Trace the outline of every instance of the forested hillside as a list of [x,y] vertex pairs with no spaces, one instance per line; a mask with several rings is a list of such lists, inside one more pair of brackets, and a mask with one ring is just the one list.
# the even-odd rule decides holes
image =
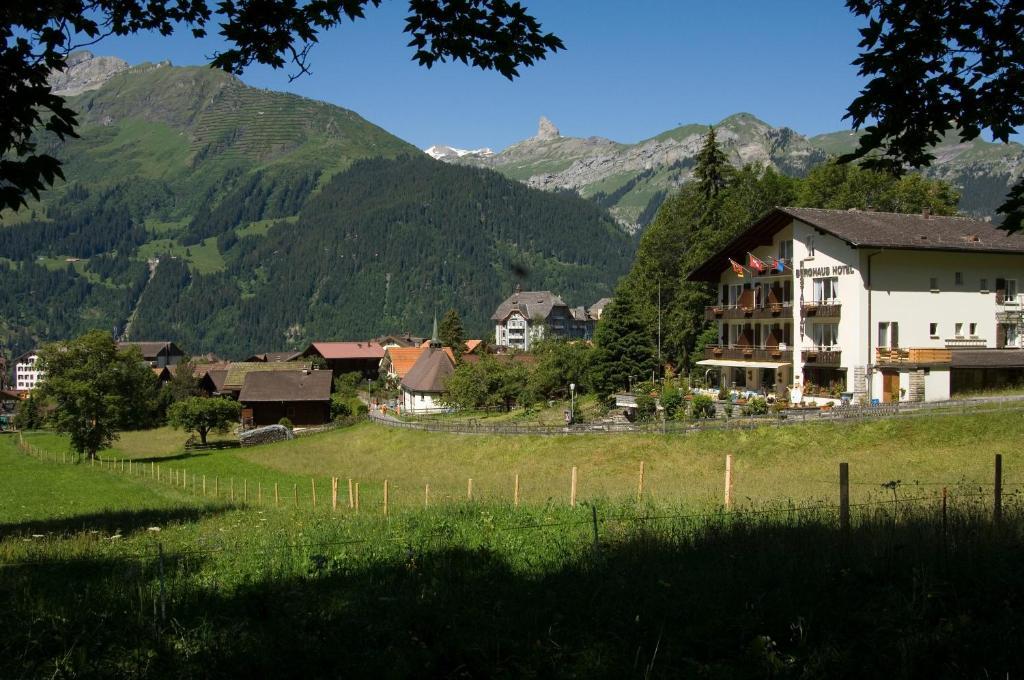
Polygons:
[[522,285],[556,290],[574,304],[588,304],[609,293],[631,258],[633,243],[600,208],[573,195],[540,193],[488,171],[452,167],[429,159],[413,147],[345,109],[291,95],[251,88],[218,70],[143,64],[118,73],[101,86],[69,100],[80,113],[82,138],[61,143],[45,137],[39,143],[64,160],[67,180],[25,211],[0,214],[0,350],[12,355],[43,340],[66,337],[99,327],[135,338],[175,339],[193,353],[214,351],[237,357],[255,349],[279,349],[317,338],[354,338],[406,329],[426,333],[433,312],[457,307],[473,334],[489,333],[489,313],[513,287],[513,271],[527,272]]

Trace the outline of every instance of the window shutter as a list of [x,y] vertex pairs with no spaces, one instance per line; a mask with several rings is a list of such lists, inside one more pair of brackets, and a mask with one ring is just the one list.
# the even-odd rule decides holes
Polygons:
[[996,328],[996,348],[1004,348],[1006,345],[1006,328],[1005,324],[1001,323],[997,323]]
[[898,322],[892,322],[890,328],[890,347],[895,348],[899,348],[899,329]]

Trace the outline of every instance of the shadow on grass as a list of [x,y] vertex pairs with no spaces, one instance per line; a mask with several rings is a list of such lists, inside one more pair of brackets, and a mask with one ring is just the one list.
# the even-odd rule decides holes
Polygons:
[[[198,452],[184,452],[173,455],[163,456],[154,456],[142,458],[132,458],[133,464],[164,463],[203,457],[211,455],[209,451],[200,451]],[[121,460],[117,456],[99,456],[105,461],[112,461]]]
[[[614,538],[597,552],[550,543],[554,552],[523,562],[521,553],[537,545],[466,549],[428,542],[385,553],[375,546],[256,556],[234,588],[223,584],[235,563],[219,564],[216,578],[188,556],[167,558],[167,622],[156,626],[154,570],[133,582],[125,566],[102,587],[93,580],[91,589],[24,569],[13,582],[0,579],[0,610],[12,614],[0,638],[0,676],[34,676],[64,659],[69,675],[119,675],[140,657],[156,675],[171,677],[522,677],[871,678],[1018,677],[1024,666],[1019,650],[1022,630],[1021,521],[998,532],[981,524],[952,526],[945,540],[935,523],[878,523],[854,531],[846,540],[826,524],[710,526],[687,534]],[[63,637],[40,644],[14,622],[37,621],[37,630],[60,629]],[[87,651],[67,657],[68,641],[86,639]],[[40,591],[65,593],[44,601],[20,595]],[[149,622],[157,632],[139,636],[140,622]]]
[[232,510],[235,507],[227,503],[200,507],[179,507],[163,509],[129,510],[115,510],[81,514],[63,518],[50,518],[12,523],[0,524],[0,539],[16,536],[27,536],[35,534],[63,536],[92,531],[103,533],[119,533],[126,536],[139,531],[147,531],[150,527],[178,523],[192,523],[211,518]]

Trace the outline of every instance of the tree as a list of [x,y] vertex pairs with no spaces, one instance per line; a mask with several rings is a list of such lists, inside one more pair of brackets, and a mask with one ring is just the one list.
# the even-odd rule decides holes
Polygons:
[[[898,175],[908,167],[927,167],[934,159],[931,149],[954,130],[964,142],[974,140],[986,131],[1004,144],[1024,123],[1024,58],[1024,16],[1019,3],[988,0],[846,0],[848,9],[869,21],[861,30],[860,53],[855,62],[861,76],[871,79],[849,106],[847,116],[855,129],[865,128],[856,151],[839,158],[844,162],[862,159],[866,167],[882,169]],[[999,211],[1006,216],[1002,227],[1014,233],[1024,227],[1024,180],[1017,180]]]
[[627,389],[631,381],[650,376],[656,365],[656,359],[649,343],[649,337],[629,297],[617,295],[605,309],[595,332],[595,348],[591,371],[590,381],[599,396],[604,399],[616,391]]
[[720,191],[726,187],[734,170],[727,157],[718,144],[714,127],[712,126],[705,137],[703,144],[695,159],[694,176],[698,184],[700,191],[706,199],[714,198]]
[[569,399],[569,384],[575,384],[577,394],[583,394],[588,388],[588,373],[593,351],[587,343],[569,341],[559,338],[552,338],[539,341],[533,345],[531,351],[537,362],[530,374],[529,391],[538,398],[547,399]]
[[31,393],[27,397],[18,403],[13,422],[15,427],[20,430],[32,430],[41,428],[44,424],[43,412],[41,407],[40,400],[35,394]]
[[462,322],[458,312],[454,309],[449,309],[443,317],[438,329],[438,336],[443,345],[451,348],[457,359],[461,357],[465,349],[465,335]]
[[233,400],[221,397],[199,397],[193,396],[172,404],[168,410],[168,422],[175,428],[198,434],[202,444],[207,444],[207,437],[210,432],[227,432],[231,425],[238,422],[241,412],[241,404]]
[[166,393],[169,403],[180,401],[192,396],[201,396],[200,381],[196,374],[196,365],[190,357],[184,357],[177,365],[173,367],[171,379],[166,383],[162,389]]
[[[295,70],[293,78],[310,72],[309,53],[324,31],[363,17],[366,6],[378,6],[381,0],[325,0],[313,2],[223,0],[215,4],[206,0],[91,0],[86,2],[43,0],[35,4],[5,3],[0,33],[0,131],[0,209],[25,207],[27,194],[38,199],[40,192],[63,176],[59,159],[37,150],[37,133],[43,129],[61,139],[76,137],[77,115],[46,83],[50,72],[64,70],[67,55],[79,46],[78,39],[90,45],[109,35],[130,35],[144,30],[169,35],[185,26],[197,38],[206,37],[208,26],[216,21],[230,48],[215,55],[210,66],[238,75],[254,62],[278,69],[290,63]],[[410,13],[403,31],[410,34],[414,60],[430,69],[434,63],[458,60],[484,70],[494,70],[511,80],[519,75],[519,67],[530,65],[565,46],[556,35],[542,32],[540,23],[518,3],[505,0],[409,0]]]
[[482,407],[486,405],[488,394],[488,390],[485,361],[471,363],[461,362],[452,374],[448,377],[441,400],[444,405],[460,409],[468,410]]
[[145,426],[150,422],[155,411],[157,384],[151,370],[135,346],[119,351],[109,334],[102,331],[92,331],[74,340],[46,344],[40,351],[38,362],[40,370],[45,372],[47,378],[35,389],[39,397],[47,400],[55,407],[50,419],[56,430],[70,436],[72,449],[93,458],[97,452],[116,441],[119,430]]

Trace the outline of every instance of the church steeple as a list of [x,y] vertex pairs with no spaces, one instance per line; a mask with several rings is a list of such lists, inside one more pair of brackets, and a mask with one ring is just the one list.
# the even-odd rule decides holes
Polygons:
[[429,346],[433,348],[439,348],[442,346],[440,341],[438,338],[438,326],[436,313],[435,311],[433,319],[433,326],[431,340]]

